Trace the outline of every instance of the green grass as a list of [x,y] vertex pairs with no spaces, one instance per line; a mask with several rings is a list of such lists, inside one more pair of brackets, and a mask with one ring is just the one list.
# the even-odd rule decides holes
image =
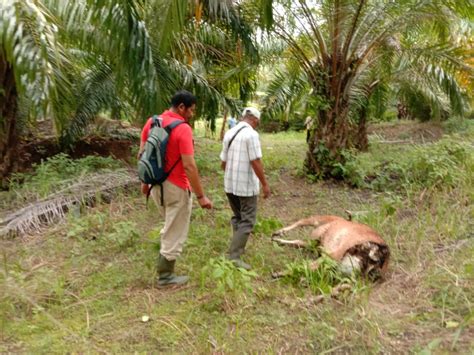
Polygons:
[[[222,257],[227,251],[230,235],[230,210],[223,191],[223,177],[219,165],[220,142],[207,138],[199,130],[195,143],[198,162],[206,191],[215,203],[215,210],[205,211],[194,206],[190,234],[182,256],[176,264],[178,273],[187,273],[192,278],[188,286],[174,290],[157,290],[154,266],[159,248],[159,232],[163,222],[152,203],[146,210],[144,198],[137,191],[121,195],[110,203],[85,209],[79,218],[71,216],[66,223],[53,226],[28,237],[1,241],[0,292],[0,352],[55,353],[144,352],[199,353],[221,352],[228,353],[316,353],[333,352],[370,353],[443,353],[447,352],[470,353],[473,349],[474,320],[473,315],[474,283],[472,223],[474,219],[472,179],[467,165],[455,163],[462,173],[454,186],[435,185],[425,189],[422,182],[407,181],[402,189],[391,180],[377,189],[369,187],[355,189],[339,184],[321,182],[310,184],[302,175],[301,168],[305,153],[304,133],[261,134],[265,166],[274,195],[268,200],[261,200],[255,232],[248,244],[245,260],[254,267],[250,275],[231,267]],[[330,263],[326,266],[329,274],[309,274],[304,266],[315,256],[315,252],[280,247],[270,241],[271,232],[297,219],[313,214],[344,214],[345,209],[352,211],[356,220],[369,224],[385,238],[391,249],[392,256],[388,278],[383,284],[365,284],[355,279],[353,289],[334,300],[328,296],[318,305],[309,301],[343,279]],[[420,155],[413,146],[387,146],[384,152],[376,144],[362,159],[365,168],[384,159],[401,163],[402,157]],[[289,270],[294,272],[293,279],[272,280],[271,272]],[[459,144],[469,145],[474,137],[470,133],[457,137]],[[34,187],[28,181],[19,187],[24,191]],[[306,229],[288,237],[305,237]]]

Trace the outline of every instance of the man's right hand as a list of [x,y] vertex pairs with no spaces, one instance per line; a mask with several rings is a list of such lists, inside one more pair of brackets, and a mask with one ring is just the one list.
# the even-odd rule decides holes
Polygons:
[[201,197],[203,198],[198,199],[198,202],[201,208],[206,209],[212,209],[213,206],[212,201],[205,196]]

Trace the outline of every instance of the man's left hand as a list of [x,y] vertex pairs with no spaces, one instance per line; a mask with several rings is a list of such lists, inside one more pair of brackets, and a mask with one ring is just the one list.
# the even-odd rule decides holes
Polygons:
[[141,184],[141,192],[145,195],[147,195],[150,189],[150,185],[142,183]]
[[271,196],[271,191],[269,186],[268,184],[263,186],[263,196],[265,199]]

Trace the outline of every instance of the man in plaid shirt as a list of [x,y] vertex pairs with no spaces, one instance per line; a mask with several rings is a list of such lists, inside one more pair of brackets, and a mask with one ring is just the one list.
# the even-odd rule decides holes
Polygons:
[[259,181],[262,186],[264,198],[268,198],[271,194],[270,188],[265,178],[263,165],[261,160],[262,155],[258,132],[254,130],[259,125],[260,113],[256,108],[248,107],[243,110],[242,121],[226,133],[223,142],[223,148],[220,156],[222,168],[225,172],[224,186],[233,214],[231,221],[233,229],[233,235],[229,250],[229,258],[236,266],[249,270],[251,266],[241,260],[241,256],[244,252],[247,241],[256,221],[257,205],[257,198],[260,190]]

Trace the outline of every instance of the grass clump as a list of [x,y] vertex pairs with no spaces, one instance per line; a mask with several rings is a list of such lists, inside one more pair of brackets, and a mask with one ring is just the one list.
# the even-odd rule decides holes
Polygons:
[[234,264],[229,260],[223,257],[218,258],[210,258],[206,266],[203,267],[201,274],[201,287],[213,293],[217,297],[226,301],[227,302],[238,301],[240,297],[244,296],[252,291],[252,285],[251,280],[258,275],[253,271],[248,271],[241,268],[236,268]]
[[108,222],[108,217],[103,213],[93,213],[80,218],[74,218],[70,221],[68,230],[67,237],[83,240],[96,241],[98,247],[111,248],[119,251],[123,251],[136,245],[140,238],[140,235],[136,223],[129,221],[118,221],[112,224]]
[[336,286],[344,283],[353,284],[354,280],[342,272],[338,263],[326,255],[324,254],[317,259],[317,267],[313,268],[310,261],[301,261],[289,263],[286,268],[286,274],[284,277],[284,281],[296,287],[308,287],[313,293],[326,295],[331,293],[331,290]]
[[[444,139],[434,144],[417,146],[410,150],[396,154],[379,155],[378,159],[374,159],[374,154],[362,154],[356,157],[351,157],[345,166],[344,175],[351,184],[357,187],[364,187],[380,191],[388,189],[395,190],[412,187],[417,189],[447,187],[454,187],[460,184],[467,184],[472,178],[474,170],[474,150],[471,145],[451,139]],[[392,159],[386,159],[388,155]]]

